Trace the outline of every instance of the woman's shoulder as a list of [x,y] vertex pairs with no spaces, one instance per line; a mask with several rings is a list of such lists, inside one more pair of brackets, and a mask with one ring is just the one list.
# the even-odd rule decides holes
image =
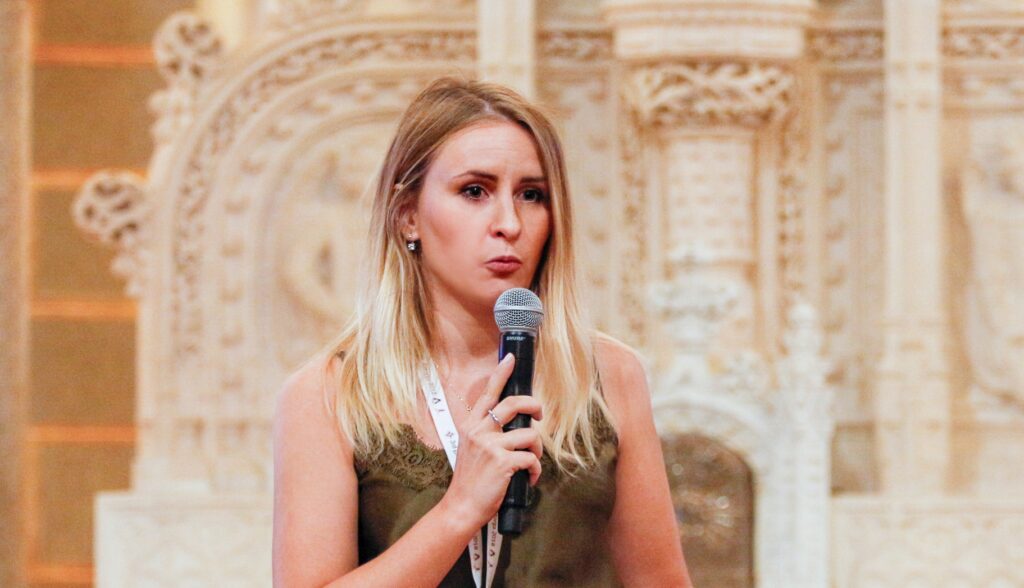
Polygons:
[[317,354],[292,372],[283,383],[278,393],[278,401],[279,405],[283,402],[291,405],[308,403],[316,397],[325,397],[327,389],[327,377],[329,372],[337,367],[338,357],[324,354]]
[[650,405],[650,396],[647,380],[647,374],[643,359],[637,351],[625,343],[605,333],[595,332],[593,350],[602,392],[609,409],[619,428],[625,423],[631,422],[635,416],[635,408],[639,405]]
[[646,384],[646,371],[643,360],[638,351],[621,341],[603,332],[595,331],[593,349],[595,361],[603,387],[609,386],[616,388],[626,385]]
[[[331,375],[337,367],[338,359],[335,355],[318,354],[294,371],[284,382],[277,394],[275,414],[275,428],[286,430],[304,430],[321,434],[328,431],[338,432],[337,424],[333,416],[331,390]],[[338,435],[340,441],[342,436]]]

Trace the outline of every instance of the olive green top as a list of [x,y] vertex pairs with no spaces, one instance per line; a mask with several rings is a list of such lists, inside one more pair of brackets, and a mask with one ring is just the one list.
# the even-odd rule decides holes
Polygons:
[[[617,457],[617,437],[603,416],[594,419],[598,456],[595,467],[577,471],[575,477],[561,472],[545,453],[542,459],[542,475],[532,491],[522,534],[517,538],[504,537],[493,587],[602,587],[621,586],[613,567],[605,535],[615,498],[614,476]],[[359,487],[359,564],[371,560],[392,545],[442,498],[452,478],[452,472],[443,450],[427,446],[417,436],[411,426],[403,424],[398,442],[387,446],[381,454],[369,459],[356,456],[355,465]],[[442,587],[474,588],[467,548],[441,583]]]

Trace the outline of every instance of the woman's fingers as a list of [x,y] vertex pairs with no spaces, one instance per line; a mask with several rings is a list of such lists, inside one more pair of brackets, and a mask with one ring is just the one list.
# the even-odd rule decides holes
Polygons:
[[491,375],[488,380],[484,391],[478,399],[471,412],[475,417],[480,418],[486,416],[487,410],[493,408],[497,402],[501,392],[512,372],[515,362],[514,354],[508,353],[498,364],[496,369]]
[[502,434],[500,438],[502,447],[508,450],[515,450],[524,449],[529,451],[539,459],[541,458],[543,449],[542,442],[539,433],[533,429],[518,429]]
[[541,402],[537,399],[531,396],[524,395],[508,396],[495,406],[492,411],[502,426],[508,423],[518,414],[530,414],[534,420],[540,420],[543,416],[543,408]]
[[516,470],[529,470],[530,484],[531,486],[535,485],[541,474],[541,464],[539,458],[531,452],[523,451],[516,451],[513,457],[513,464]]

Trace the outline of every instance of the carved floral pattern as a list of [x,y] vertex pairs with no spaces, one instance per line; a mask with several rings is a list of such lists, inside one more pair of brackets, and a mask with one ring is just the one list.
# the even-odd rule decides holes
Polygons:
[[631,102],[641,118],[648,124],[670,126],[719,124],[758,127],[782,116],[786,113],[794,80],[791,72],[781,66],[743,62],[727,62],[721,63],[699,62],[695,63],[671,63],[642,67],[631,73],[629,85]]
[[819,61],[836,62],[863,61],[878,61],[882,59],[884,54],[884,33],[879,27],[869,29],[819,29],[811,31],[808,36],[808,51],[811,58]]
[[787,304],[793,302],[795,298],[805,292],[807,285],[807,261],[805,251],[807,245],[804,232],[807,202],[810,196],[807,192],[807,182],[811,145],[808,126],[808,115],[804,109],[799,109],[786,121],[781,134],[781,158],[778,179],[779,192],[777,209],[779,261],[780,279],[783,291],[782,303]]
[[118,251],[111,268],[113,273],[127,279],[127,291],[134,296],[140,295],[144,281],[145,259],[148,254],[146,250],[146,230],[150,213],[146,198],[143,178],[129,172],[107,172],[97,173],[83,186],[71,209],[77,226],[88,235],[99,242],[115,247]]
[[631,343],[643,348],[649,343],[647,326],[648,300],[646,285],[651,278],[646,271],[648,250],[645,234],[648,221],[646,186],[647,182],[642,137],[642,126],[630,109],[621,107],[619,118],[619,154],[622,160],[619,189],[622,209],[622,216],[625,227],[625,238],[622,242],[622,259],[630,262],[630,269],[619,274],[619,293],[623,319],[623,329]]
[[167,19],[154,36],[154,54],[160,74],[166,80],[168,87],[155,93],[150,100],[149,107],[158,118],[153,127],[153,133],[158,142],[167,142],[191,123],[192,119],[195,95],[200,85],[215,73],[222,54],[222,41],[210,25],[192,12],[178,12]]
[[1024,57],[1024,37],[1022,37],[1022,29],[1016,28],[1006,28],[1004,29],[959,29],[947,30],[943,36],[943,52],[946,57],[999,60]]
[[609,32],[601,30],[553,30],[540,33],[538,40],[537,54],[543,61],[566,61],[583,63],[608,60],[612,58],[612,39]]
[[1024,243],[1024,171],[1020,167],[1024,159],[1024,129],[1009,130],[1002,128],[972,156],[971,168],[964,180],[962,209],[969,239],[969,279],[964,286],[966,348],[971,370],[973,400],[975,404],[1000,406],[996,412],[1021,415],[1024,410],[1024,305],[1021,301],[1018,286],[1024,279],[1024,266],[1019,251]]

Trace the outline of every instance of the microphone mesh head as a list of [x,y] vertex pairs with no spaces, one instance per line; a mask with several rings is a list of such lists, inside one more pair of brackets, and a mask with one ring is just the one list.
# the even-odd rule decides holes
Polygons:
[[536,332],[543,318],[543,311],[542,304],[538,296],[530,290],[525,288],[512,288],[504,292],[498,297],[494,309],[495,320],[501,332],[521,330]]

